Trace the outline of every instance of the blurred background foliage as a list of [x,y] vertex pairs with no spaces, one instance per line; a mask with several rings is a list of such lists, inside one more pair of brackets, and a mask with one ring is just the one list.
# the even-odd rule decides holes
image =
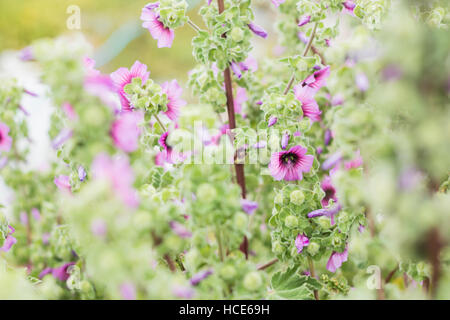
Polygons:
[[[95,47],[95,57],[98,68],[107,74],[123,66],[129,67],[137,60],[149,65],[153,79],[163,79],[176,78],[182,81],[187,80],[187,72],[194,66],[194,60],[191,54],[191,40],[194,32],[187,24],[177,30],[172,48],[157,48],[156,43],[145,28],[141,28],[140,11],[150,0],[18,0],[0,0],[0,51],[7,49],[15,49],[19,50],[28,45],[34,40],[47,37],[54,37],[64,33],[71,32],[67,27],[66,22],[70,15],[67,10],[70,5],[77,5],[81,11],[81,30],[75,30],[82,32]],[[199,4],[201,0],[189,0],[189,15],[194,22],[202,26],[202,20],[193,9]]]

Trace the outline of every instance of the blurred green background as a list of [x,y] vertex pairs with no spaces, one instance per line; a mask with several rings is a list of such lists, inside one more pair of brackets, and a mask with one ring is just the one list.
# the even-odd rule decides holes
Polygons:
[[[95,47],[95,57],[99,69],[108,74],[121,66],[130,67],[136,59],[148,65],[154,79],[165,79],[176,78],[182,81],[187,80],[187,73],[195,63],[191,53],[191,42],[194,32],[190,27],[186,25],[176,30],[172,48],[157,48],[156,43],[147,30],[141,27],[140,14],[143,7],[151,1],[147,0],[0,0],[0,52],[6,49],[13,49],[18,50],[30,44],[33,40],[46,37],[55,37],[63,33],[74,32],[67,28],[66,22],[70,15],[66,12],[68,7],[76,4],[81,10],[81,31]],[[188,14],[195,23],[202,25],[202,20],[196,13],[195,6],[199,5],[200,0],[189,0]]]

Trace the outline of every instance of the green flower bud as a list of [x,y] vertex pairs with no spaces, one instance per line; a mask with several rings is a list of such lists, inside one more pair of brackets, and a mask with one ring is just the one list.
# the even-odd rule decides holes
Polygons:
[[241,212],[239,212],[235,214],[234,219],[234,223],[237,229],[242,230],[246,228],[248,223],[248,216],[245,214]]
[[320,248],[320,245],[318,243],[314,242],[310,242],[308,246],[305,248],[307,248],[307,252],[312,256],[316,255],[318,252]]
[[331,222],[330,218],[325,216],[322,216],[317,219],[316,220],[316,221],[322,229],[327,230],[331,227]]
[[301,205],[304,201],[305,200],[305,196],[303,192],[300,190],[295,190],[291,192],[290,197],[290,201],[293,203],[297,205]]
[[284,250],[282,244],[278,241],[274,241],[272,244],[272,251],[276,254],[282,254]]
[[236,269],[231,265],[227,265],[221,268],[223,269],[220,270],[220,274],[224,279],[228,280],[233,279],[236,275]]
[[241,28],[235,27],[234,27],[231,32],[230,34],[233,41],[238,42],[242,41],[244,37],[244,32]]
[[292,229],[298,226],[298,218],[292,215],[290,215],[286,217],[284,222],[287,227]]
[[277,194],[274,199],[274,203],[277,204],[281,204],[279,205],[283,204],[283,194],[281,193],[277,193]]
[[243,283],[245,288],[250,291],[254,291],[260,288],[262,284],[262,279],[260,273],[256,271],[254,271],[249,273],[245,276],[244,281]]
[[197,190],[197,197],[199,201],[205,202],[209,202],[215,199],[217,195],[217,192],[213,185],[206,183],[204,183],[199,186]]

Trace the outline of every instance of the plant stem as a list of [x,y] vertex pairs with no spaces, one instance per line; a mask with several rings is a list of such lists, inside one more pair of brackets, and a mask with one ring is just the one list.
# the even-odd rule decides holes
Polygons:
[[216,234],[218,245],[219,252],[219,256],[222,263],[224,261],[223,248],[222,240],[221,235],[220,229],[217,226],[216,230]]
[[277,262],[278,262],[278,258],[275,258],[266,263],[258,267],[257,270],[263,270],[271,266]]
[[155,113],[154,116],[157,121],[161,127],[164,132],[167,132],[167,129],[166,128],[159,118]]
[[190,26],[194,29],[197,33],[201,31],[201,30],[195,23],[190,20],[190,18],[188,18],[187,23]]
[[[234,107],[234,103],[232,89],[232,84],[230,68],[228,66],[224,71],[224,76],[225,86],[227,101],[227,109],[230,131],[236,128],[235,114]],[[242,198],[246,199],[245,173],[243,164],[235,163],[234,165],[235,167],[237,182],[241,188]],[[220,15],[224,10],[224,0],[217,0]],[[236,154],[235,159],[236,161]]]
[[[303,53],[302,55],[304,58],[307,54],[312,45],[313,40],[316,32],[318,23],[316,22],[313,27],[313,29],[307,44]],[[289,81],[283,93],[285,95],[288,93],[293,84],[295,80],[295,72],[294,72]]]
[[[309,257],[308,256],[309,266],[311,277],[315,278],[315,272],[313,260]],[[314,290],[314,296],[316,300],[320,300],[319,297],[318,290]]]

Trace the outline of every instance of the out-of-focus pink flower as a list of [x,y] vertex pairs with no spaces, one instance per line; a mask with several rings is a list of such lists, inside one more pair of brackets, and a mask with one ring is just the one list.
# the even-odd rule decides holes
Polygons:
[[127,205],[134,208],[138,206],[139,203],[137,194],[133,187],[134,179],[134,174],[129,164],[128,158],[124,157],[111,159],[107,154],[99,154],[95,159],[92,166],[93,175],[95,179],[103,179],[109,182],[117,195]]
[[338,151],[327,158],[322,164],[322,169],[325,170],[329,170],[333,168],[340,163],[340,162],[342,158],[342,153]]
[[312,155],[306,155],[307,149],[299,145],[298,145],[291,148],[287,151],[276,152],[272,154],[271,159],[269,166],[270,171],[275,180],[283,180],[287,181],[302,180],[304,172],[310,172],[314,158]]
[[305,44],[307,44],[309,39],[308,38],[304,32],[299,31],[297,34],[298,38]]
[[353,16],[355,16],[354,11],[354,7],[355,9],[356,5],[353,0],[347,0],[342,3],[344,8],[343,7],[343,11]]
[[199,284],[201,281],[205,279],[213,273],[213,271],[212,269],[208,269],[208,270],[198,272],[198,273],[193,276],[190,280],[191,285],[195,286]]
[[286,1],[285,0],[271,0],[271,1],[276,7],[280,7],[278,6]]
[[287,132],[283,134],[281,142],[281,147],[283,150],[286,149],[289,143],[289,137],[290,139],[289,132],[288,134]]
[[170,48],[173,42],[174,38],[174,31],[169,28],[165,27],[163,23],[159,19],[160,15],[154,10],[159,7],[159,3],[155,2],[148,5],[142,9],[141,20],[145,22],[141,25],[148,30],[153,38],[158,41],[157,44],[158,48],[166,47]]
[[326,85],[326,79],[329,77],[330,73],[330,68],[331,67],[327,66],[315,72],[300,83],[300,86],[306,88],[306,90],[310,91],[312,92],[308,92],[309,95],[313,95],[319,91],[322,87]]
[[35,60],[34,53],[33,55],[32,47],[28,46],[29,47],[26,47],[19,52],[19,59],[23,61],[31,61]]
[[139,146],[139,137],[141,133],[141,129],[138,125],[143,122],[144,116],[143,112],[139,111],[134,112],[129,112],[121,114],[119,116],[112,124],[110,133],[114,143],[116,147],[117,147],[125,152],[133,152],[137,150]]
[[12,139],[9,135],[9,131],[10,131],[9,127],[4,123],[0,122],[0,151],[7,152],[11,149],[12,143]]
[[175,221],[171,221],[169,224],[172,231],[180,237],[183,238],[188,238],[192,237],[192,233],[183,225],[182,224]]
[[253,214],[254,211],[258,209],[258,207],[259,207],[257,202],[251,201],[247,199],[241,199],[241,206],[244,212],[245,212],[250,215]]
[[59,175],[54,178],[54,182],[58,189],[70,193],[71,191],[70,179],[69,176],[63,175]]
[[61,266],[56,268],[52,268],[48,267],[43,270],[39,275],[39,278],[42,279],[45,275],[50,274],[55,278],[61,281],[65,281],[69,278],[70,274],[68,271],[69,267],[75,265],[75,262],[68,262],[70,263],[66,263]]
[[[195,294],[195,290],[192,288],[187,286],[183,286],[177,285],[173,287],[172,291],[173,295],[177,297],[177,298],[186,299],[191,299],[193,298]],[[212,0],[208,1],[210,2]]]
[[133,283],[129,282],[125,282],[120,285],[120,293],[123,299],[126,300],[136,300],[136,289]]
[[369,88],[369,81],[367,77],[364,73],[361,72],[357,74],[355,80],[356,84],[360,91],[364,92],[368,90]]
[[168,102],[167,106],[168,110],[164,112],[168,118],[174,121],[177,119],[180,113],[180,109],[186,105],[186,101],[181,98],[182,93],[182,89],[176,80],[172,80],[171,82],[166,82],[162,84],[161,89],[162,87],[162,92],[166,94],[168,98]]
[[61,107],[63,111],[69,120],[76,120],[78,117],[74,109],[70,103],[66,102],[64,103],[63,103]]
[[277,123],[277,119],[278,121],[277,117],[271,116],[268,121],[268,127],[270,127]]
[[17,239],[11,235],[15,232],[15,229],[11,226],[9,225],[8,227],[10,230],[6,236],[6,237],[3,243],[2,247],[0,247],[0,251],[7,252],[8,252],[17,241]]
[[41,217],[40,211],[36,208],[32,208],[31,210],[31,214],[36,221],[40,221]]
[[297,249],[297,253],[301,253],[304,247],[309,245],[309,239],[305,236],[307,235],[302,234],[298,234],[295,241],[295,245]]
[[106,235],[107,231],[107,226],[106,222],[102,219],[100,218],[96,218],[98,219],[94,219],[91,224],[91,232],[95,235],[99,237],[103,237]]
[[248,99],[247,92],[245,88],[238,87],[236,91],[236,95],[234,101],[234,105],[235,113],[240,114],[242,114],[242,104],[249,100]]
[[352,160],[344,162],[344,168],[348,170],[362,166],[363,162],[363,160],[360,154],[360,152],[358,149],[355,154],[355,156]]
[[243,62],[239,63],[239,66],[242,71],[246,71],[251,70],[249,71],[256,72],[258,69],[258,64],[256,59],[250,56],[248,56],[246,60]]
[[326,266],[327,270],[334,273],[339,268],[342,266],[343,262],[347,261],[348,257],[348,248],[346,247],[344,251],[341,253],[333,251],[328,261]]
[[78,174],[78,177],[81,182],[83,182],[86,178],[87,174],[83,166],[79,166],[77,170]]
[[73,131],[69,129],[62,129],[58,135],[52,140],[52,146],[54,149],[58,149],[68,140],[72,137],[73,133]]
[[309,23],[311,19],[311,16],[306,16],[306,15],[302,17],[301,18],[298,24],[299,27],[303,26]]
[[119,96],[122,106],[122,111],[131,111],[133,107],[132,107],[128,98],[125,92],[124,93],[124,88],[127,84],[131,83],[134,78],[141,78],[142,84],[146,83],[149,77],[150,73],[147,69],[146,65],[136,61],[133,65],[129,71],[127,68],[120,68],[116,71],[111,74],[110,76],[115,86],[115,88]]

